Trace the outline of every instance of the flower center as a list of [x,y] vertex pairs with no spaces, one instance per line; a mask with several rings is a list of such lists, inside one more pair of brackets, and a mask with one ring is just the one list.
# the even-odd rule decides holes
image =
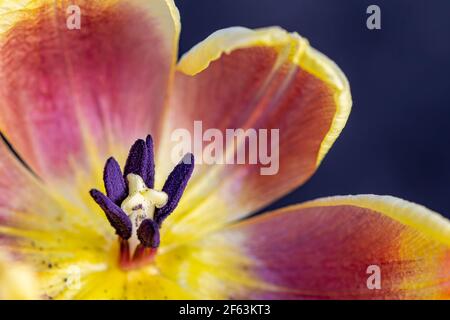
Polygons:
[[121,209],[127,214],[131,221],[132,225],[132,234],[130,240],[130,247],[131,251],[135,250],[139,243],[137,231],[143,221],[148,218],[154,220],[154,216],[155,208],[161,208],[167,204],[168,200],[168,195],[164,192],[155,190],[147,187],[142,177],[135,174],[128,174],[127,178],[128,182],[129,194],[127,198],[121,203]]
[[152,261],[160,244],[160,229],[164,220],[174,211],[185,189],[194,169],[194,159],[192,154],[186,154],[183,158],[175,167],[167,179],[161,191],[154,190],[154,162],[153,141],[150,135],[144,140],[137,140],[131,148],[123,173],[115,158],[109,158],[105,165],[103,178],[106,191],[106,195],[94,188],[89,193],[105,213],[108,220],[118,236],[120,245],[119,265],[126,270],[144,266]]

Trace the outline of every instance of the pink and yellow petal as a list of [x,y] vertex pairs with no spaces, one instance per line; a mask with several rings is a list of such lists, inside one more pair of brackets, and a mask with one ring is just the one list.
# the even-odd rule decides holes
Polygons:
[[39,213],[43,217],[50,219],[56,219],[61,213],[57,204],[45,190],[37,178],[26,169],[23,165],[13,154],[7,145],[0,138],[0,227],[6,224],[10,224],[22,218],[27,220],[33,214]]
[[[76,168],[82,168],[88,175],[101,173],[101,166],[107,157],[113,155],[123,161],[130,144],[136,139],[152,132],[156,137],[175,66],[180,26],[178,12],[172,0],[145,1],[141,0],[69,1],[36,0],[32,1],[4,1],[0,2],[0,108],[0,128],[18,152],[37,174],[47,180],[64,179],[68,181],[73,175]],[[72,30],[67,27],[68,14],[66,10],[71,5],[78,5],[81,10],[81,28]]]
[[[164,132],[163,151],[159,151],[159,156],[158,171],[165,173],[158,177],[160,185],[173,164],[166,156],[180,142],[171,140],[173,131],[180,128],[188,129],[194,137],[194,120],[202,121],[203,131],[211,128],[219,130],[225,136],[225,129],[267,129],[270,136],[272,129],[279,129],[279,146],[275,144],[271,151],[279,153],[278,159],[273,158],[273,172],[262,174],[261,169],[269,165],[253,164],[229,165],[200,163],[201,151],[193,150],[196,157],[196,169],[178,209],[167,222],[175,226],[165,239],[199,235],[201,228],[213,229],[257,210],[301,185],[311,176],[345,125],[351,106],[350,90],[345,76],[333,62],[309,46],[308,41],[297,34],[291,34],[279,28],[251,30],[243,28],[231,28],[216,32],[185,55],[179,63]],[[223,159],[230,159],[236,156],[236,150],[230,147],[225,150]],[[196,141],[205,148],[209,142]],[[279,167],[275,163],[279,158]]]
[[0,139],[0,251],[12,252],[17,260],[31,266],[37,273],[42,296],[51,296],[51,292],[57,289],[56,283],[64,284],[64,280],[73,269],[78,267],[87,270],[105,268],[116,264],[118,248],[114,245],[116,240],[114,233],[100,209],[92,210],[66,199],[56,191],[52,191],[24,167],[22,163],[12,154],[7,146]]
[[[180,262],[172,261],[172,270],[168,270],[171,277],[185,283],[191,290],[212,290],[209,297],[220,298],[230,297],[241,299],[450,299],[450,222],[441,216],[421,206],[397,198],[385,196],[364,195],[362,196],[334,197],[317,200],[271,212],[234,225],[220,232],[206,236],[202,241],[175,249]],[[372,277],[379,267],[380,288]]]

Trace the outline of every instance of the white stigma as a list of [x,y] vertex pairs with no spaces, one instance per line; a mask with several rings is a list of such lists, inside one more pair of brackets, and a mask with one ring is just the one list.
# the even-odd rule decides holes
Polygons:
[[137,235],[137,230],[142,222],[144,220],[148,218],[154,219],[155,208],[160,208],[166,205],[168,200],[168,195],[164,192],[148,188],[140,175],[132,174],[128,174],[127,177],[128,182],[129,194],[126,199],[122,202],[121,207],[124,212],[128,215],[132,223],[133,228],[130,243],[131,247],[136,247],[139,242]]

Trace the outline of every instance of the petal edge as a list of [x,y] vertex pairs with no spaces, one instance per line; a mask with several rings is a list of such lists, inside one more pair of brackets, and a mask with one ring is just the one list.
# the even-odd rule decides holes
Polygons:
[[253,30],[241,27],[232,27],[217,31],[202,42],[193,48],[183,56],[178,64],[177,70],[191,76],[198,74],[204,70],[214,61],[218,59],[224,54],[228,54],[234,50],[256,46],[272,46],[282,48],[286,46],[292,46],[290,57],[292,62],[334,88],[335,92],[334,96],[337,108],[333,122],[328,133],[322,143],[317,159],[317,166],[319,165],[345,126],[351,110],[352,102],[349,83],[345,75],[337,65],[326,56],[310,46],[308,41],[296,33],[289,33],[281,28],[277,27],[264,28]]

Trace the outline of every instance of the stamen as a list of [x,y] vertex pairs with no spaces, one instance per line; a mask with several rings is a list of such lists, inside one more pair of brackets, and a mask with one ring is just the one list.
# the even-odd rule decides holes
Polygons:
[[130,173],[138,175],[142,177],[145,184],[149,188],[154,188],[154,180],[155,172],[153,140],[149,134],[145,141],[141,139],[136,141],[131,148],[124,170],[124,178],[126,178]]
[[152,135],[148,135],[146,139],[146,153],[147,151],[149,161],[148,162],[146,174],[143,178],[144,178],[144,181],[149,188],[152,189],[154,188],[155,173],[154,152],[154,147],[153,140],[151,136]]
[[146,173],[149,160],[148,158],[148,154],[146,151],[146,145],[145,141],[140,139],[135,142],[131,148],[124,170],[124,179],[130,174],[134,174],[143,177]]
[[193,154],[186,154],[176,167],[173,170],[167,179],[162,189],[168,196],[168,202],[165,206],[161,208],[156,210],[155,215],[155,220],[160,227],[163,221],[172,213],[178,204],[190,178],[192,174],[194,167],[194,158]]
[[160,243],[160,240],[159,227],[154,221],[150,219],[147,219],[142,222],[137,231],[137,234],[139,239],[143,246],[151,248],[158,248]]
[[119,236],[123,239],[129,239],[132,234],[132,224],[129,218],[122,210],[122,209],[115,204],[107,197],[99,191],[94,189],[89,192],[93,198],[102,209],[105,213],[109,222],[114,228]]
[[103,175],[105,187],[107,195],[115,204],[120,205],[125,198],[127,194],[127,187],[124,179],[123,178],[121,170],[119,165],[115,159],[112,157],[107,160],[104,171],[104,175]]

